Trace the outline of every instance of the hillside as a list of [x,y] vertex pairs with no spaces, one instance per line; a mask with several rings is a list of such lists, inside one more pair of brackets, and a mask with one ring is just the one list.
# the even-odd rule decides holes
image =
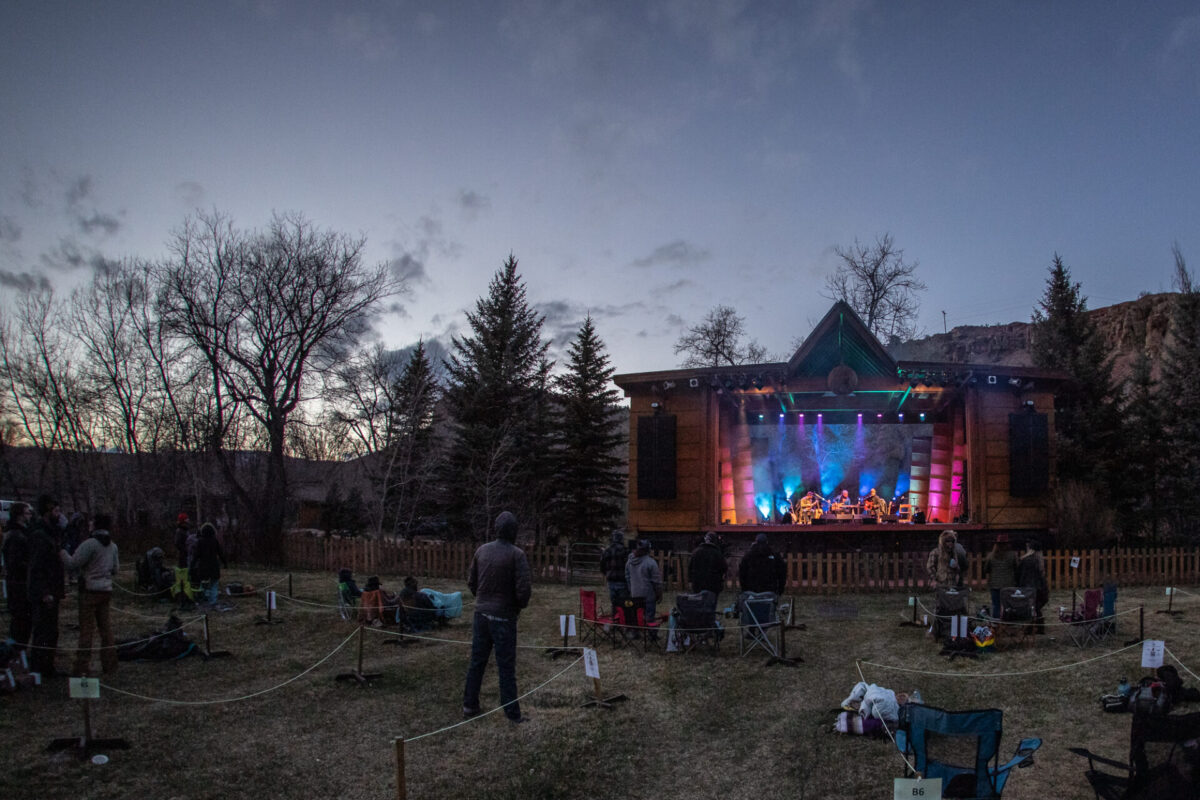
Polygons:
[[[898,344],[888,349],[898,360],[921,360],[1014,366],[1032,366],[1029,344],[1032,325],[1028,322],[1014,322],[1001,325],[957,327],[948,332]],[[1134,358],[1143,350],[1148,353],[1154,365],[1154,376],[1158,376],[1164,343],[1170,323],[1172,292],[1141,296],[1135,300],[1096,309],[1089,312],[1114,354],[1114,379],[1121,380],[1129,376]]]

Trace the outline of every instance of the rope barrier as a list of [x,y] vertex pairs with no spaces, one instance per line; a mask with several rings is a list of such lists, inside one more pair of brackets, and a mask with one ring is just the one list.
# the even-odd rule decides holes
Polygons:
[[[1139,612],[1140,608],[1132,608],[1124,611],[1088,619],[1072,620],[1066,620],[1060,617],[1057,621],[1053,620],[1043,620],[1043,625],[1072,627],[1100,622]],[[1007,621],[994,618],[990,616],[980,617],[990,625],[1005,625],[1021,627],[1033,624],[1033,620],[1017,621]],[[937,619],[949,619],[955,616],[972,616],[969,611],[965,614],[939,614],[929,608],[919,598],[916,604],[931,617]]]
[[102,683],[100,684],[105,690],[142,700],[185,706],[199,706],[231,703],[244,701],[279,690],[311,672],[331,658],[351,641],[358,634],[357,630],[348,636],[329,653],[311,666],[289,679],[272,687],[237,697],[211,700],[185,701],[151,697],[127,691]]
[[[876,708],[872,708],[872,715],[879,720],[888,736],[891,741],[910,772],[918,775],[918,779],[924,779],[917,771],[914,764],[909,760],[906,753],[900,748],[885,719],[881,716]],[[862,670],[861,663],[856,659],[856,667],[863,683],[868,683]]]
[[[94,645],[90,648],[94,650],[115,649],[133,644],[142,644],[168,635],[172,632],[163,631],[152,635],[146,638],[120,642],[110,646]],[[52,647],[27,643],[21,647],[31,650],[43,650],[71,652],[79,650],[77,641],[75,648],[62,645],[56,645]],[[180,624],[178,630],[181,630],[203,620],[203,615]],[[99,633],[97,629],[96,636]]]
[[868,661],[862,661],[863,664],[891,671],[922,675],[942,677],[978,677],[991,678],[1025,676],[1063,670],[1105,659],[1142,646],[1141,641],[1085,660],[1065,664],[1029,670],[986,673],[972,672],[954,672],[923,670],[884,664]]
[[582,655],[539,686],[519,696],[509,703],[503,704],[495,708],[472,717],[436,730],[405,739],[406,743],[438,735],[461,726],[472,723],[503,709],[508,705],[518,702],[539,691],[564,674],[584,659]]
[[[472,640],[453,639],[425,636],[417,634],[390,630],[368,626],[364,626],[365,630],[395,637],[440,643],[471,645]],[[583,651],[584,647],[580,645],[564,647],[559,644],[548,644],[526,645],[517,644],[516,649],[527,649],[544,650],[549,647],[555,647],[559,649],[578,650]]]
[[1164,646],[1164,650],[1181,668],[1195,679],[1200,681],[1200,675],[1198,675],[1190,669],[1168,648]]

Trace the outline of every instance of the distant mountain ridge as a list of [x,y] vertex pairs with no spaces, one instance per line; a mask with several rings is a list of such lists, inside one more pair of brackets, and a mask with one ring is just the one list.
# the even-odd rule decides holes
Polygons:
[[[959,326],[947,332],[887,347],[892,356],[899,360],[936,361],[1014,366],[1033,366],[1029,344],[1033,325],[1029,322],[1013,322],[1005,324],[981,326]],[[1113,376],[1116,381],[1124,380],[1131,374],[1133,362],[1142,350],[1149,354],[1155,378],[1159,375],[1164,343],[1168,336],[1174,293],[1161,293],[1142,296],[1134,300],[1088,311],[1113,354]]]

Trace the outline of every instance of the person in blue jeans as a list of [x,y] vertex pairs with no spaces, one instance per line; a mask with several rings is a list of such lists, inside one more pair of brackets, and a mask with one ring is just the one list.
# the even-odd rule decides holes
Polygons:
[[495,651],[501,703],[507,718],[514,723],[527,721],[520,711],[516,677],[517,622],[521,610],[528,605],[531,594],[531,574],[525,554],[515,543],[518,527],[517,518],[505,510],[497,518],[494,524],[496,539],[477,548],[469,568],[468,587],[476,599],[472,628],[472,646],[463,695],[463,717],[468,718],[478,715],[481,710],[479,695],[483,678],[491,652]]

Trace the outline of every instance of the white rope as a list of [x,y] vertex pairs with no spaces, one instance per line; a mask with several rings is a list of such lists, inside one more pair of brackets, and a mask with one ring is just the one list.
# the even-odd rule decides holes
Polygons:
[[1077,662],[1030,670],[987,673],[971,672],[954,672],[922,670],[867,661],[860,663],[883,669],[899,672],[923,675],[945,677],[977,677],[986,678],[1009,677],[1031,675],[1068,669],[1101,660],[1142,646],[1140,642],[1107,653]]

